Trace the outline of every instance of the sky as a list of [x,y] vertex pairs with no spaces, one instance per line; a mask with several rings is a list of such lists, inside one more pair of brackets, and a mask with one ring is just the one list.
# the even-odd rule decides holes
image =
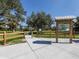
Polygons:
[[46,13],[51,15],[52,17],[57,16],[79,16],[79,0],[21,0],[22,5],[25,11],[27,11],[27,16],[32,15],[30,14],[34,11],[36,13],[42,11],[46,12]]

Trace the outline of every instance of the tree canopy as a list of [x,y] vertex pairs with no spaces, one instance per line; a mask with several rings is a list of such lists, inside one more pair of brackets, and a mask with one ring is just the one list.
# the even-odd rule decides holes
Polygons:
[[75,19],[77,20],[74,25],[74,30],[79,32],[79,16]]
[[40,29],[50,28],[52,23],[53,23],[52,19],[50,15],[51,14],[47,14],[44,12],[39,12],[35,14],[36,13],[32,12],[31,16],[28,17],[27,22],[28,26],[34,27],[33,28],[38,30],[38,29],[42,28]]
[[[23,20],[22,14],[23,16],[24,14],[24,10],[20,1],[21,0],[0,0],[0,17],[1,15],[4,19],[5,22],[7,19],[7,23],[11,28],[15,29],[12,27],[15,27],[14,24],[18,24],[19,22],[19,21]],[[15,14],[12,14],[13,13]],[[13,26],[10,26],[11,25]]]

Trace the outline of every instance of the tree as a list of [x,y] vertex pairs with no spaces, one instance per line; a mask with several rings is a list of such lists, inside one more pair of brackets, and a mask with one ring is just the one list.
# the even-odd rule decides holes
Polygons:
[[51,17],[49,13],[46,17],[47,23],[46,21],[48,28],[51,28],[51,26],[53,23],[54,22]]
[[75,22],[74,26],[74,30],[78,32],[79,32],[79,17],[76,18],[77,22]]
[[[15,24],[15,23],[18,24],[20,21],[23,20],[23,18],[22,15],[24,15],[24,10],[20,2],[20,0],[0,0],[0,16],[4,17],[5,19],[4,21],[6,21],[7,20],[8,21],[8,25]],[[13,11],[15,13],[15,15],[11,14],[11,11]],[[14,29],[13,27],[17,28],[14,25],[12,27]],[[14,19],[16,19],[15,21]],[[8,20],[9,20],[9,21]],[[10,27],[11,27],[11,26]]]
[[[15,10],[17,14],[18,12],[19,16],[20,14],[24,14],[24,12],[22,6],[20,2],[20,0],[0,0],[0,9],[1,13],[5,15],[6,14],[10,14],[11,9],[12,10]],[[8,11],[8,12],[7,13],[7,11]]]
[[14,15],[10,16],[12,18],[8,19],[8,21],[7,25],[8,25],[10,30],[15,31],[18,25],[19,25],[19,21],[16,16],[12,16]]
[[52,23],[53,23],[52,19],[50,15],[45,13],[46,12],[39,12],[35,14],[36,13],[32,12],[31,16],[28,17],[27,22],[28,26],[30,26],[36,29],[37,30],[41,29],[50,28]]

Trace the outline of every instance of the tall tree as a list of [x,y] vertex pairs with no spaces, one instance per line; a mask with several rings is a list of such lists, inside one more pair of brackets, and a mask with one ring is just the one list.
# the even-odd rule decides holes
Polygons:
[[47,28],[45,27],[50,28],[53,21],[52,20],[51,16],[50,15],[45,13],[46,12],[39,12],[35,14],[34,11],[30,17],[29,16],[27,22],[28,26],[30,26],[38,30],[39,29],[44,29]]
[[[20,1],[21,0],[0,0],[0,16],[2,16],[6,19],[4,20],[10,20],[8,21],[9,23],[8,24],[14,23],[12,22],[17,23],[24,18],[21,16],[24,15],[24,10]],[[10,12],[12,11],[15,15],[14,15]],[[15,19],[16,19],[16,22],[14,22],[14,18]],[[16,17],[14,17],[14,16],[15,16]],[[12,23],[10,23],[10,22],[11,22]]]

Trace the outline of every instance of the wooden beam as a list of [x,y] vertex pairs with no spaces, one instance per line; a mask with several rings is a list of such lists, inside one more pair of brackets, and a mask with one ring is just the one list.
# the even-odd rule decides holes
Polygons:
[[58,43],[58,22],[56,22],[56,43]]
[[71,20],[70,22],[70,43],[72,43],[73,31],[72,25],[73,25]]

